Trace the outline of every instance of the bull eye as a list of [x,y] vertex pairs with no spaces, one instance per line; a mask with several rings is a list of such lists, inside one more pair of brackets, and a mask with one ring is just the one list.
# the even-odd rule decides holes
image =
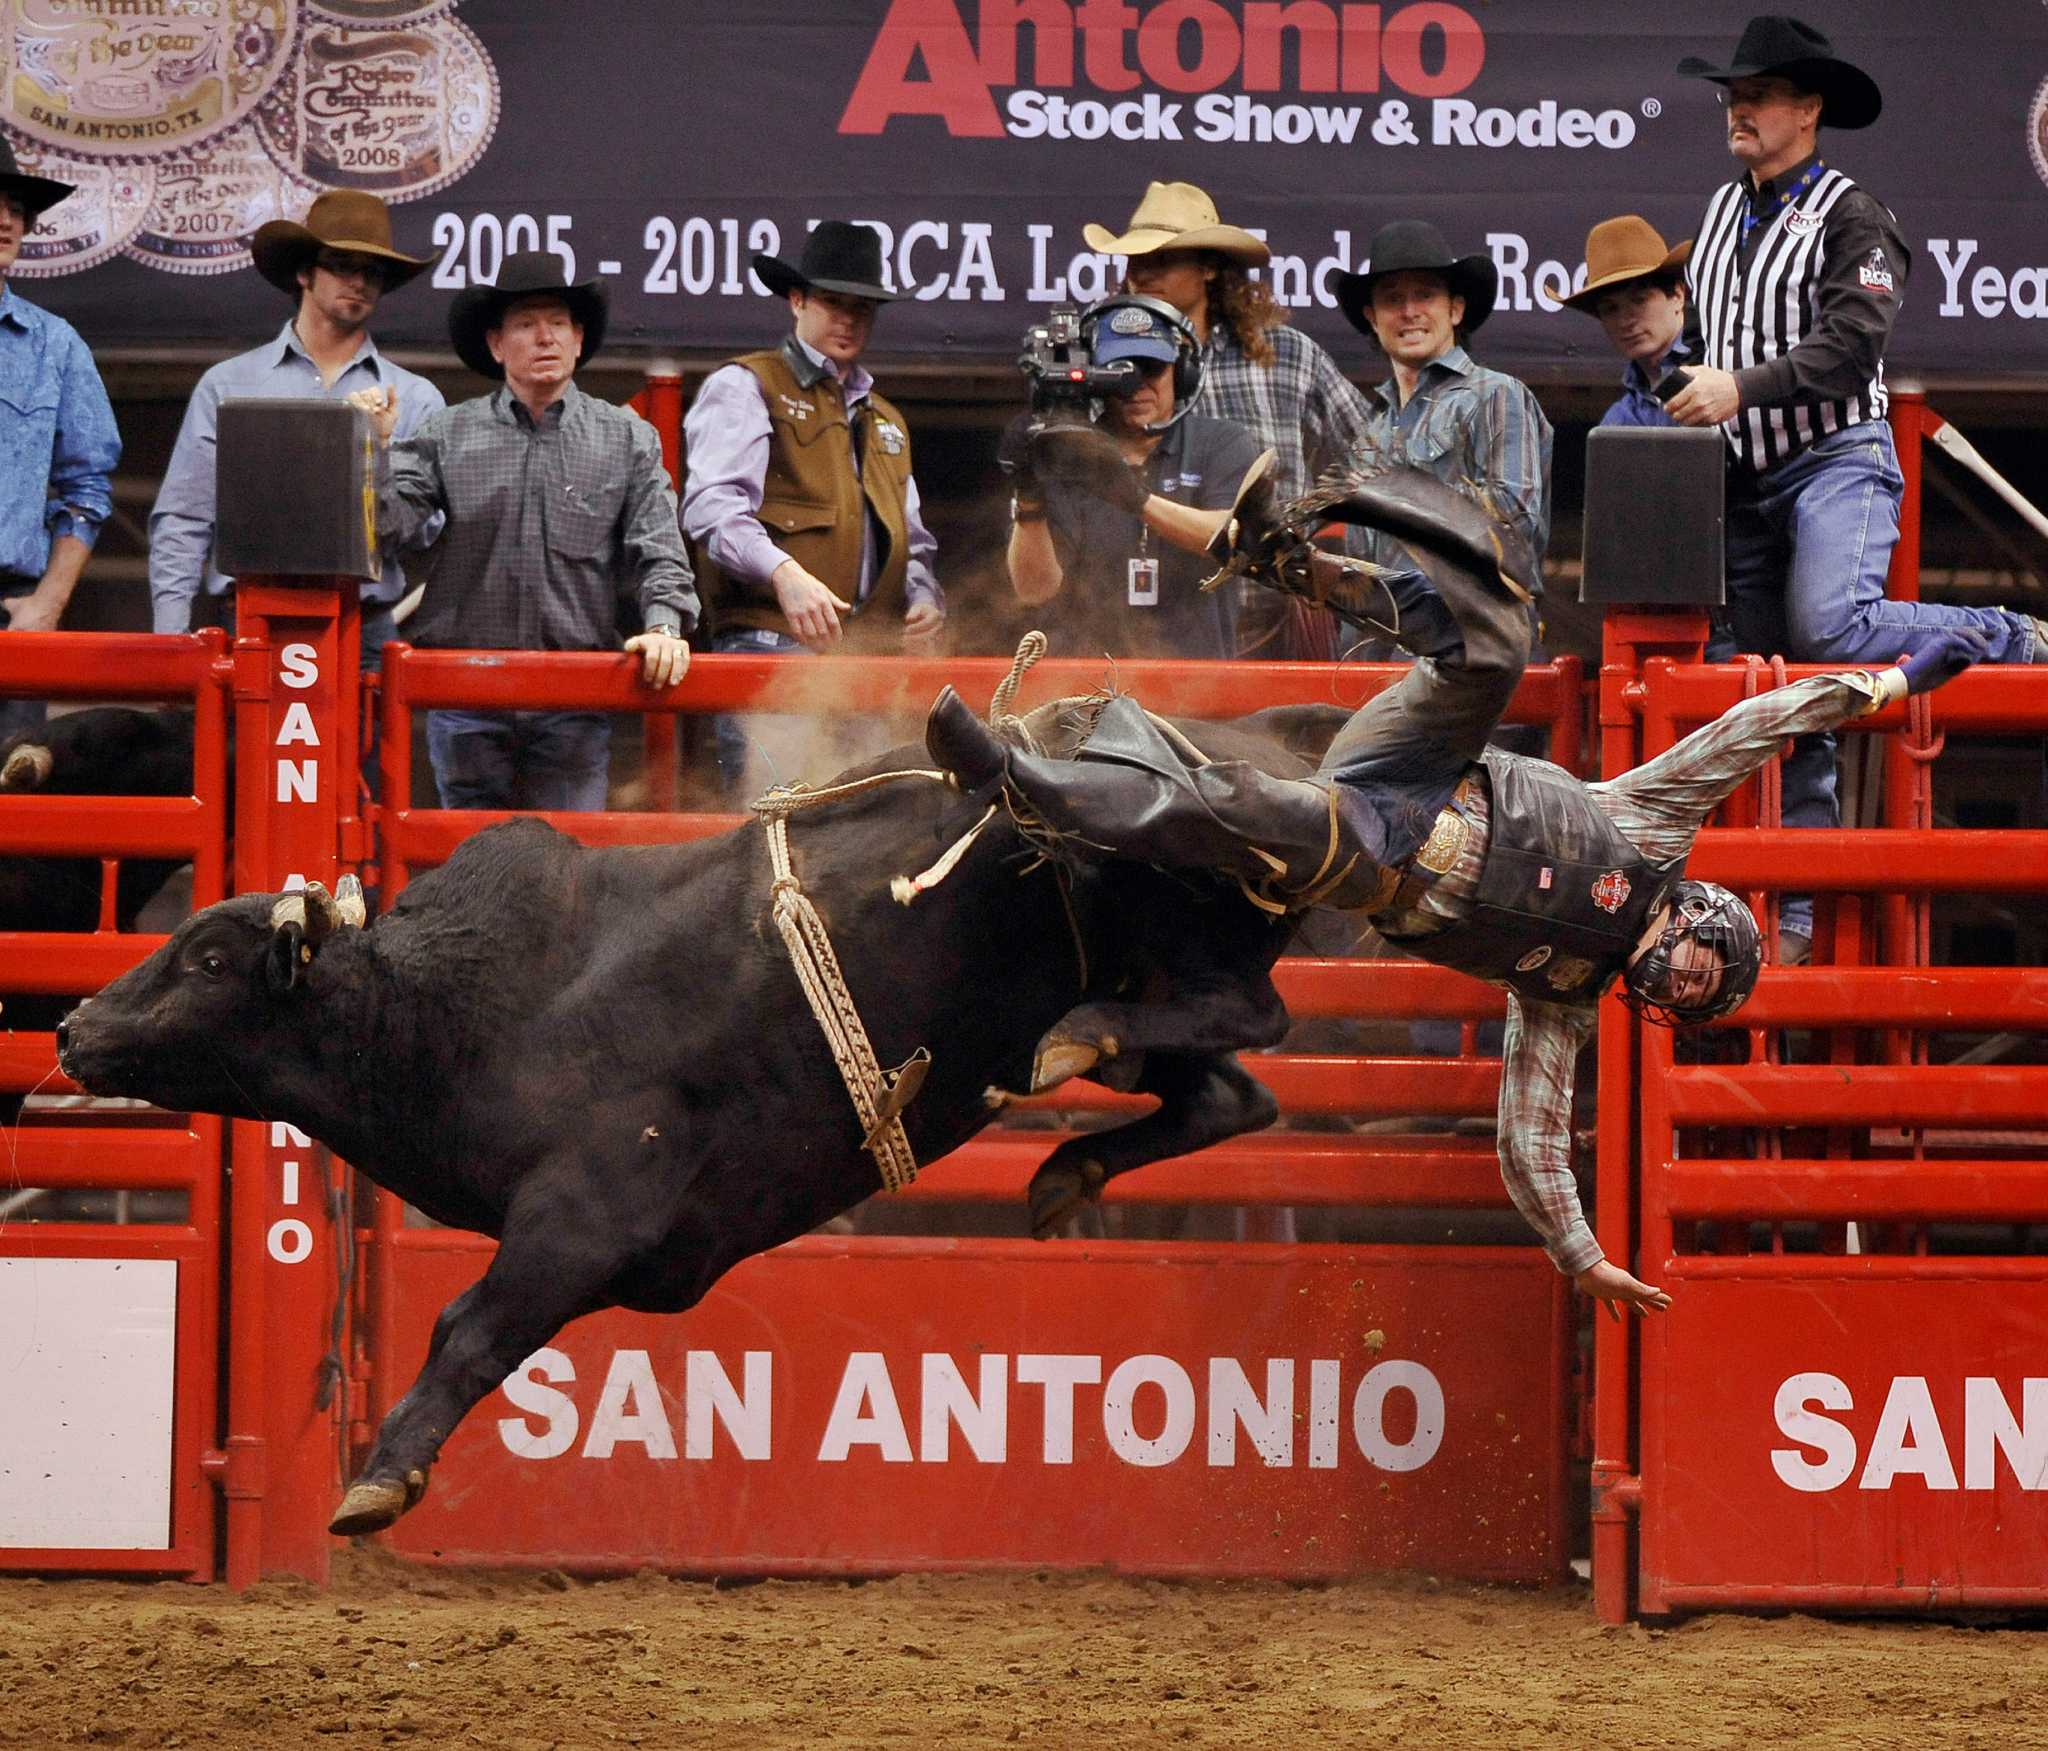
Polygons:
[[227,969],[227,961],[221,953],[210,951],[202,956],[198,963],[199,970],[210,979],[219,979],[225,976]]

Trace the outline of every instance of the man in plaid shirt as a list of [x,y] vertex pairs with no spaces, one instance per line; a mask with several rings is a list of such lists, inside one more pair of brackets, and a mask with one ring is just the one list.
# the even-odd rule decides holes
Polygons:
[[1820,676],[1746,700],[1638,770],[1590,785],[1554,765],[1487,745],[1528,660],[1535,564],[1525,541],[1469,499],[1414,468],[1382,466],[1272,522],[1243,497],[1228,537],[1235,574],[1289,588],[1344,565],[1307,547],[1304,535],[1326,516],[1369,525],[1400,547],[1428,594],[1408,597],[1388,626],[1420,660],[1340,728],[1312,779],[1278,779],[1243,761],[1186,767],[1132,696],[1112,700],[1073,761],[1050,760],[1005,746],[947,689],[926,728],[929,751],[971,793],[1002,788],[1055,834],[1167,867],[1211,869],[1235,878],[1252,903],[1278,913],[1323,904],[1364,910],[1384,937],[1418,956],[1501,984],[1510,997],[1497,1130],[1504,1181],[1554,1263],[1591,1297],[1652,1312],[1669,1306],[1669,1296],[1603,1256],[1580,1207],[1568,1157],[1575,1058],[1590,1036],[1600,995],[1619,979],[1628,1005],[1662,1025],[1700,1024],[1733,1012],[1754,986],[1762,955],[1756,920],[1735,893],[1684,877],[1684,863],[1703,819],[1792,735],[1839,724],[1959,674],[1985,649],[1967,628],[1923,639],[1893,668]]
[[[458,294],[449,311],[450,340],[470,369],[503,385],[492,393],[436,413],[386,453],[378,513],[401,545],[425,538],[445,518],[411,636],[421,646],[548,651],[616,650],[620,598],[632,597],[642,630],[623,641],[650,687],[673,687],[684,677],[699,604],[657,435],[647,421],[579,390],[573,374],[603,344],[608,304],[602,280],[569,285],[563,261],[549,251],[508,254],[494,285],[478,284]],[[428,747],[443,808],[596,810],[607,802],[611,720],[600,711],[440,711],[428,714]],[[371,392],[359,392],[387,443],[396,415]]]

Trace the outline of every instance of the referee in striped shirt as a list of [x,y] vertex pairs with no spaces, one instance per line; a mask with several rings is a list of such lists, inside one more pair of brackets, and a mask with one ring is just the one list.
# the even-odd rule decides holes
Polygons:
[[[1889,663],[1926,633],[1967,626],[1983,637],[1993,662],[2048,663],[2048,624],[2016,611],[1888,601],[1883,589],[1897,533],[1902,484],[1889,427],[1883,357],[1905,287],[1911,259],[1891,211],[1822,156],[1819,129],[1864,129],[1878,118],[1883,100],[1872,78],[1836,54],[1827,36],[1795,17],[1752,17],[1728,64],[1688,56],[1676,70],[1721,86],[1728,150],[1742,169],[1710,199],[1687,270],[1687,288],[1702,334],[1702,357],[1667,410],[1681,426],[1721,426],[1729,445],[1726,551],[1729,630],[1736,650],[1822,663]],[[1833,739],[1818,733],[1802,739],[1784,768],[1783,819],[1787,826],[1838,825]],[[1791,897],[1780,908],[1780,958],[1804,960],[1812,942],[1811,898]]]

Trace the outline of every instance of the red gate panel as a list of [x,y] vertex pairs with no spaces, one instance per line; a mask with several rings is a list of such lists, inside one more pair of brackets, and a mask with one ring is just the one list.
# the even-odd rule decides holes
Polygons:
[[[447,1446],[426,1500],[389,1535],[405,1555],[443,1561],[784,1574],[1103,1565],[1142,1573],[1317,1577],[1396,1567],[1520,1582],[1556,1578],[1566,1564],[1567,1286],[1535,1250],[807,1238],[740,1265],[689,1315],[663,1319],[609,1312],[575,1323],[473,1412]],[[376,1393],[384,1401],[410,1381],[437,1309],[474,1279],[488,1252],[472,1240],[412,1230],[388,1259],[401,1342]]]
[[1647,1613],[1718,1604],[1927,1607],[2038,1605],[2048,1564],[2048,1259],[1816,1259],[1813,1269],[1700,1277],[1679,1262],[1667,1278],[1678,1306],[1644,1333],[1645,1364],[1684,1392],[1649,1394],[1644,1401],[1640,1605]]

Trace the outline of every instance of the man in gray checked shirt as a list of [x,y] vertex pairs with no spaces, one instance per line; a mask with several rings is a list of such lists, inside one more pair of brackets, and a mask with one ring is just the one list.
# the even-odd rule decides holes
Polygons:
[[[578,390],[573,374],[603,343],[608,301],[602,280],[570,284],[560,259],[547,251],[508,255],[495,285],[470,287],[454,299],[449,318],[451,340],[466,364],[504,387],[429,417],[411,438],[388,446],[379,512],[402,546],[424,541],[436,513],[446,515],[420,609],[408,630],[422,646],[590,652],[616,648],[616,599],[632,592],[643,631],[625,640],[650,687],[671,688],[684,678],[699,603],[656,433],[643,419]],[[568,711],[430,712],[429,749],[442,807],[484,809],[593,810],[606,804],[610,729],[606,714]],[[387,445],[395,417],[387,396],[367,390],[353,399],[370,410]]]

